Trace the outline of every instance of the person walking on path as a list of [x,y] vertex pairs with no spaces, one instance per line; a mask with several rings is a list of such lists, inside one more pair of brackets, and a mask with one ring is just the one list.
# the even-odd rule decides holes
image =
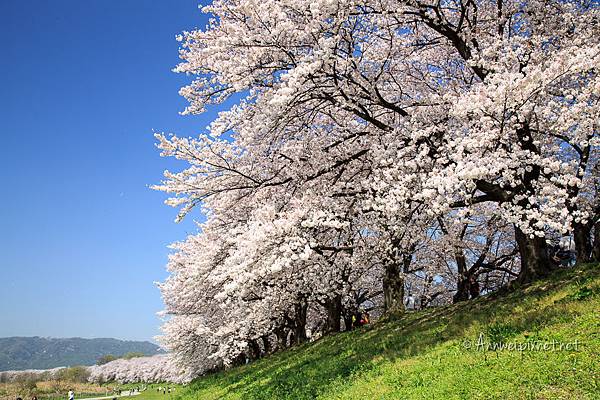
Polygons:
[[68,399],[70,400],[74,400],[75,397],[73,389],[70,389],[68,393]]

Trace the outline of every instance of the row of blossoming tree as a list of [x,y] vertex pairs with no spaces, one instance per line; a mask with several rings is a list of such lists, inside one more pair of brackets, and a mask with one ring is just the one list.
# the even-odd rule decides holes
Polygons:
[[102,365],[97,365],[86,367],[89,374],[89,381],[102,383],[107,382],[134,383],[144,382],[148,383],[155,382],[162,382],[185,383],[189,382],[193,376],[190,375],[191,369],[187,369],[179,365],[177,361],[172,355],[165,354],[153,355],[155,356],[136,357],[128,359],[117,359]]
[[193,375],[256,358],[323,334],[351,329],[358,309],[377,315],[473,298],[512,283],[526,283],[543,277],[566,260],[558,247],[570,242],[579,263],[600,259],[598,182],[600,29],[598,2],[588,0],[217,0],[203,10],[213,15],[207,28],[182,33],[179,71],[195,78],[179,92],[190,102],[183,114],[199,114],[217,104],[224,110],[197,139],[157,134],[162,155],[186,161],[186,169],[165,173],[165,180],[154,188],[174,194],[167,203],[180,209],[179,219],[197,208],[206,216],[197,233],[174,245],[168,268],[171,277],[159,285],[166,305],[163,343]]

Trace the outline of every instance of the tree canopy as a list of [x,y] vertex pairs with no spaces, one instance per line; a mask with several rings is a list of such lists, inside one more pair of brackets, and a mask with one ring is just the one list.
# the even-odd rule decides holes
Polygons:
[[352,328],[358,312],[377,315],[473,298],[513,282],[526,283],[546,275],[552,269],[572,262],[571,251],[580,262],[600,258],[598,184],[598,128],[600,85],[599,11],[595,2],[570,0],[332,1],[217,0],[202,9],[213,17],[206,28],[180,34],[182,62],[174,70],[194,77],[180,92],[190,103],[183,114],[198,114],[219,103],[226,108],[198,138],[157,134],[161,155],[186,161],[187,167],[177,172],[165,171],[165,180],[154,189],[174,194],[166,203],[180,209],[179,220],[198,207],[207,217],[197,233],[174,245],[168,266],[170,277],[160,285],[166,307],[163,343],[194,374],[237,363],[331,332]]

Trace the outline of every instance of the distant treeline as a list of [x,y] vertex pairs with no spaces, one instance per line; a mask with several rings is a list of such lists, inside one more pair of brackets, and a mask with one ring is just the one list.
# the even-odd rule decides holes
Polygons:
[[47,381],[60,381],[76,383],[86,383],[90,375],[89,367],[81,366],[75,366],[73,367],[64,367],[45,370],[6,371],[0,372],[0,383],[13,383],[18,382],[35,384],[36,382]]
[[161,352],[159,347],[153,343],[140,341],[126,341],[109,338],[86,339],[82,338],[54,338],[32,337],[9,337],[0,339],[0,371],[38,369],[48,369],[67,366],[88,365],[94,365],[102,357],[106,355],[113,355],[117,357],[122,357],[127,354],[138,354],[153,355]]

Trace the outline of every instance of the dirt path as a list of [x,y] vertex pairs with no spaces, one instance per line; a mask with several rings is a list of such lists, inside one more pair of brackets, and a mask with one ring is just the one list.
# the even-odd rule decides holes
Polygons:
[[[79,399],[82,400],[103,400],[116,398],[125,397],[137,396],[137,395],[141,394],[141,392],[137,392],[123,391],[121,395],[115,395],[99,397],[87,398]],[[77,396],[76,399],[77,400]]]

